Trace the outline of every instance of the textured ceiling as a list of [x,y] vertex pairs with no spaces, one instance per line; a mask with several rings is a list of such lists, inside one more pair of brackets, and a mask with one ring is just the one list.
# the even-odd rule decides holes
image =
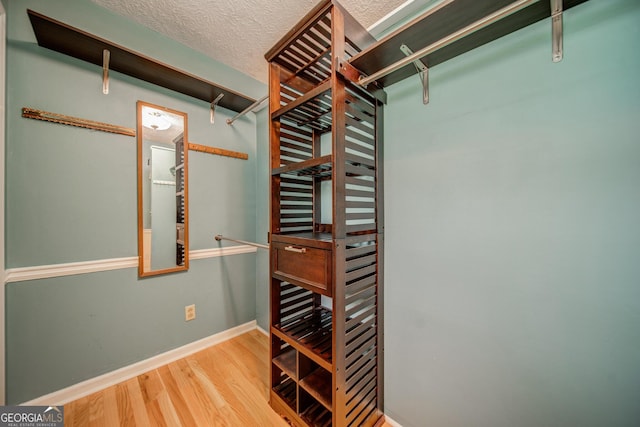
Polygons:
[[[263,55],[320,1],[318,0],[91,0],[95,3],[182,43],[208,56],[263,82],[267,82],[267,64]],[[340,4],[346,9],[366,28],[372,25],[404,3],[411,3],[404,0],[340,0]]]

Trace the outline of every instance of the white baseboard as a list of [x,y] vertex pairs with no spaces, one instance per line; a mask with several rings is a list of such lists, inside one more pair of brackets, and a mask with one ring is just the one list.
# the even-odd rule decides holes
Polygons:
[[256,323],[256,329],[264,335],[268,337],[269,337],[269,333],[258,325]]
[[391,426],[394,427],[402,427],[401,424],[400,424],[386,415],[385,416],[385,422]]
[[[28,406],[60,406],[102,390],[109,387],[143,374],[207,348],[231,339],[255,329],[268,337],[269,333],[259,326],[255,320],[246,323],[199,340],[139,362],[62,389],[20,404]],[[397,422],[385,414],[385,422],[393,427],[403,427]]]
[[256,329],[257,325],[255,320],[246,323],[199,340],[139,362],[133,364],[51,393],[23,403],[20,405],[37,405],[60,406],[140,375],[192,354],[233,338],[249,331]]

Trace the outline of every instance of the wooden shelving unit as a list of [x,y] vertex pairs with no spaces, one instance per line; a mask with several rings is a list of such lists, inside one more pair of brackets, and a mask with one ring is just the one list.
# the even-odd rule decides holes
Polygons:
[[319,4],[266,55],[270,65],[271,217],[271,406],[296,426],[372,426],[381,421],[383,404],[383,333],[382,250],[383,246],[382,133],[381,128],[384,94],[372,84],[370,90],[362,89],[340,74],[339,62],[353,57],[375,41],[337,2],[326,0]]
[[113,70],[181,93],[210,103],[214,101],[220,94],[224,94],[218,105],[236,112],[241,112],[253,104],[254,100],[234,91],[155,60],[146,56],[41,14],[32,10],[27,10],[39,46],[47,48],[91,63],[99,66],[103,66],[103,50],[109,50],[110,54],[109,68]]

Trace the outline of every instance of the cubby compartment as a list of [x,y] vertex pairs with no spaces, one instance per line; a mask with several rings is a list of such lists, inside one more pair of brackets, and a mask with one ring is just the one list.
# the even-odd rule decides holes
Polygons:
[[287,347],[287,348],[280,353],[280,354],[273,358],[273,364],[285,374],[291,378],[297,381],[297,353],[295,349],[291,347]]
[[296,412],[298,399],[297,394],[297,351],[286,342],[273,336],[271,340],[272,362],[271,376],[272,392],[291,410]]
[[294,410],[297,406],[297,385],[295,381],[290,377],[283,373],[279,378],[279,382],[274,385],[272,389],[278,396],[285,403]]
[[329,411],[331,411],[332,405],[332,376],[331,372],[321,367],[303,355],[300,355],[300,373],[299,386],[315,400],[321,404]]
[[309,426],[320,427],[328,427],[332,426],[332,414],[331,410],[317,400],[302,388],[299,389],[300,401],[300,411],[299,409],[300,416]]
[[309,419],[309,425],[330,426],[332,422],[331,410],[332,406],[332,378],[331,371],[324,368],[317,363],[305,347],[291,346],[289,338],[283,339],[272,335],[272,403],[274,398],[278,400],[277,407],[287,415],[293,414],[297,417],[306,414]]

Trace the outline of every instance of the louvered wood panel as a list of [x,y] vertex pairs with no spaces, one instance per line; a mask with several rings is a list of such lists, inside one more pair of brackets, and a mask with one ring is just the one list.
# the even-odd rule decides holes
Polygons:
[[373,273],[361,279],[353,281],[349,285],[349,292],[359,292],[371,286],[376,284],[376,277]]
[[374,139],[372,138],[370,134],[364,134],[348,128],[346,131],[346,135],[348,141],[350,139],[361,142],[370,145],[372,148],[374,144]]
[[362,187],[375,188],[376,184],[377,183],[373,180],[368,178],[369,177],[355,176],[347,176],[345,182],[346,180],[346,184],[356,186]]
[[351,196],[352,197],[362,199],[366,199],[371,201],[375,201],[376,193],[375,193],[369,189],[353,188],[353,186],[346,188],[347,202]]
[[289,175],[282,175],[280,182],[280,194],[284,197],[294,198],[298,201],[308,201],[309,205],[303,208],[298,204],[291,204],[283,200],[280,204],[280,213],[279,217],[280,231],[286,233],[300,231],[309,231],[313,229],[313,214],[312,205],[313,181],[308,178]]
[[[362,360],[370,350],[374,349],[376,344],[375,335],[377,331],[375,323],[375,318],[371,318],[369,321],[357,324],[352,330],[349,336],[349,343],[346,348],[348,367],[346,370],[347,374],[347,380],[351,379],[353,375],[357,373],[363,363]],[[375,353],[369,353],[369,357],[375,357]]]

